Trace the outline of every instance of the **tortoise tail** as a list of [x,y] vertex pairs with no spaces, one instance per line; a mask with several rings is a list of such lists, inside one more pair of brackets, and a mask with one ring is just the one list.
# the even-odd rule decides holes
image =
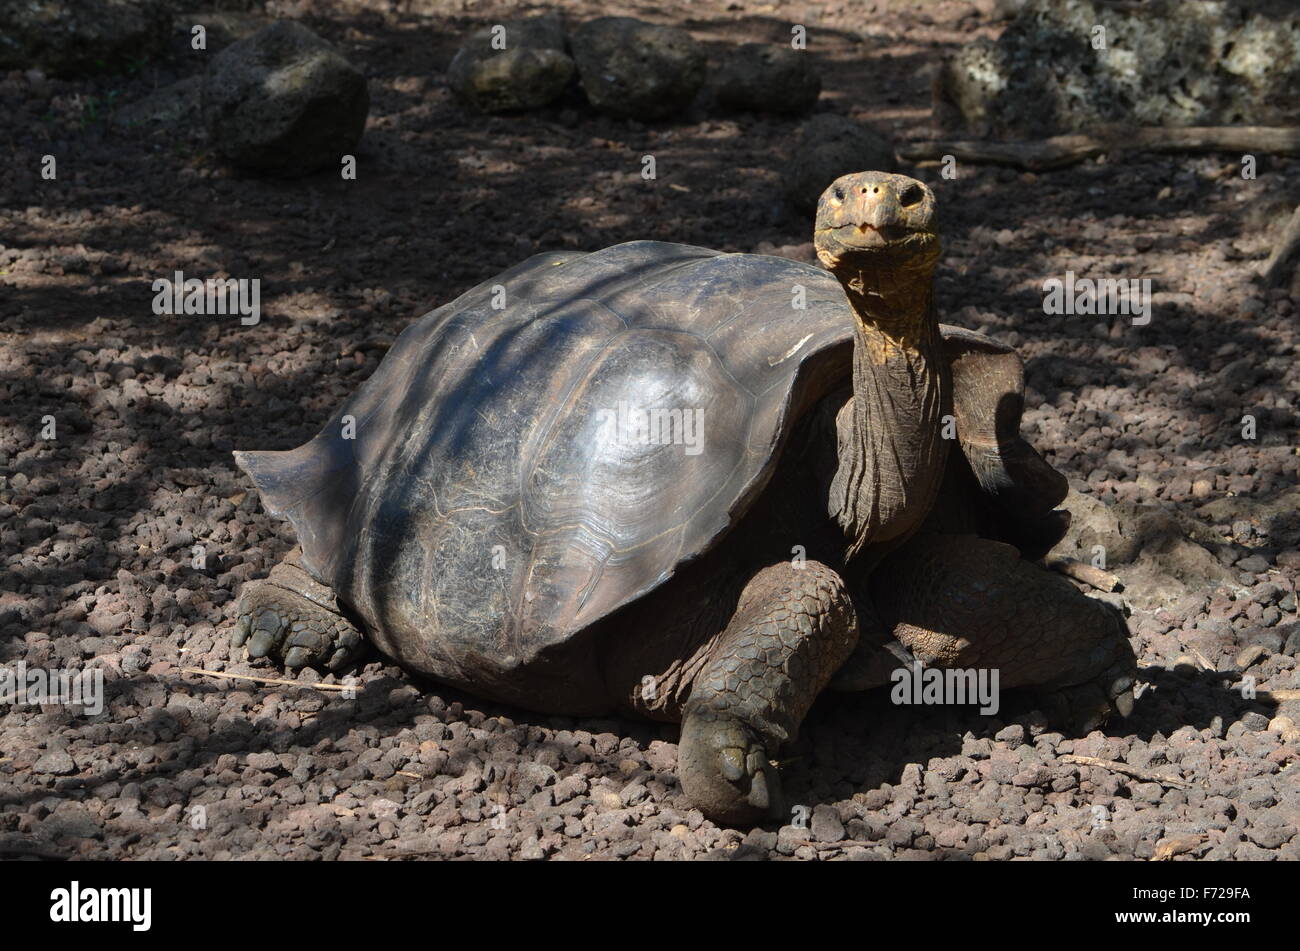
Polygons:
[[350,548],[345,537],[346,516],[357,494],[358,469],[348,441],[322,433],[304,445],[288,451],[234,451],[235,461],[251,478],[261,498],[263,506],[270,514],[285,518],[293,525],[303,552],[303,565],[321,581],[331,585],[345,551]]

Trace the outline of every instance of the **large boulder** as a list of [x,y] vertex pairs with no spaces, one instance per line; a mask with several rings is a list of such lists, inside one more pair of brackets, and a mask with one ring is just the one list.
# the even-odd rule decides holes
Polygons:
[[[1140,4],[1111,5],[1093,0],[1027,0],[996,41],[981,38],[959,50],[943,67],[936,88],[936,110],[943,124],[959,125],[976,134],[1015,137],[1038,137],[1114,124],[1178,126],[1240,124],[1288,124],[1300,119],[1300,98],[1293,93],[1300,81],[1300,8],[1291,0],[1155,0]],[[1098,27],[1104,27],[1104,49],[1094,47]]]
[[684,30],[655,25],[627,17],[602,17],[584,24],[572,36],[573,54],[587,98],[595,108],[615,116],[639,119],[661,119],[677,113],[688,107],[704,83],[706,71],[706,57],[703,47]]
[[160,53],[165,46],[172,23],[169,8],[160,0],[0,0],[0,71],[38,68],[52,75],[69,76],[120,69]]
[[448,82],[460,101],[482,112],[495,113],[524,110],[548,105],[562,94],[574,75],[575,66],[566,51],[564,33],[558,17],[551,15],[502,24],[503,31],[487,28],[474,33],[453,58],[448,70]]
[[821,89],[821,81],[807,52],[785,46],[755,43],[739,46],[727,56],[713,81],[714,93],[718,104],[726,109],[757,112],[796,113],[808,111],[818,99]]
[[865,170],[892,171],[896,164],[893,144],[888,138],[843,116],[832,114],[820,114],[805,123],[783,175],[785,196],[793,210],[811,216],[815,211],[819,197],[835,179],[845,174]]
[[304,175],[327,165],[338,165],[342,156],[353,152],[362,135],[369,107],[369,95],[365,77],[328,43],[298,23],[283,20],[227,47],[211,60],[202,84],[202,116],[215,149],[236,164],[274,175]]

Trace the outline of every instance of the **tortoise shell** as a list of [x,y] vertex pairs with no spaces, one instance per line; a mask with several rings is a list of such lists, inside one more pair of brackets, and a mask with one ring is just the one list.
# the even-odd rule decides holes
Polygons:
[[548,253],[534,256],[421,318],[402,333],[373,374],[309,443],[290,451],[236,453],[271,513],[289,518],[298,533],[305,567],[332,588],[384,651],[410,667],[447,681],[487,688],[509,682],[521,668],[559,663],[558,647],[670,580],[682,566],[714,548],[769,482],[795,422],[823,397],[850,379],[854,317],[835,277],[819,268],[772,256],[722,253],[678,244],[637,241],[590,253]]

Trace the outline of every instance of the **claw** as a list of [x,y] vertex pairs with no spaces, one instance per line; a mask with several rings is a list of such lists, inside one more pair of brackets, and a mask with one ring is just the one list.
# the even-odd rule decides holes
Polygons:
[[925,666],[911,650],[900,642],[891,639],[882,645],[883,649],[885,650],[902,663],[905,668],[911,668],[913,664]]
[[300,646],[296,646],[289,649],[285,654],[283,660],[284,666],[289,669],[295,669],[307,666],[311,660],[311,653],[307,648]]
[[270,656],[276,645],[276,633],[260,627],[255,630],[248,644],[248,657],[256,659]]
[[322,652],[328,644],[328,637],[322,633],[309,629],[302,629],[294,632],[286,641],[285,646],[289,648],[301,648],[308,652]]
[[757,809],[769,811],[771,807],[771,797],[769,793],[766,770],[761,770],[753,774],[747,799],[748,803]]
[[720,756],[721,769],[725,778],[732,782],[737,782],[745,775],[745,759],[742,749],[730,747],[722,750]]
[[1136,699],[1133,692],[1134,682],[1133,678],[1125,676],[1118,679],[1112,685],[1111,691],[1115,708],[1121,716],[1126,718],[1132,714]]
[[249,621],[247,616],[240,616],[237,621],[234,629],[232,633],[230,642],[232,647],[240,647],[248,640],[249,634]]

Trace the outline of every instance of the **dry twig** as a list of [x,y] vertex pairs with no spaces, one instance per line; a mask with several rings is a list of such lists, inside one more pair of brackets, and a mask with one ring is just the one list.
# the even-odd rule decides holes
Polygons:
[[1163,840],[1157,847],[1151,861],[1169,861],[1176,855],[1192,852],[1201,846],[1206,840],[1206,836],[1198,834],[1190,834],[1183,836]]
[[1185,780],[1163,774],[1137,768],[1121,762],[1071,754],[1066,754],[1059,758],[1064,762],[1097,767],[1126,775],[1144,781],[1158,783],[1162,785],[1177,788],[1191,788],[1193,784]]
[[293,680],[271,678],[237,674],[217,671],[209,671],[197,668],[187,667],[179,670],[183,673],[190,673],[208,677],[241,680],[263,684],[288,686],[329,691],[342,691],[356,688],[348,685],[316,683],[305,683]]
[[1059,558],[1049,561],[1048,567],[1069,577],[1103,591],[1112,592],[1123,589],[1123,585],[1118,577],[1092,565],[1072,559]]

